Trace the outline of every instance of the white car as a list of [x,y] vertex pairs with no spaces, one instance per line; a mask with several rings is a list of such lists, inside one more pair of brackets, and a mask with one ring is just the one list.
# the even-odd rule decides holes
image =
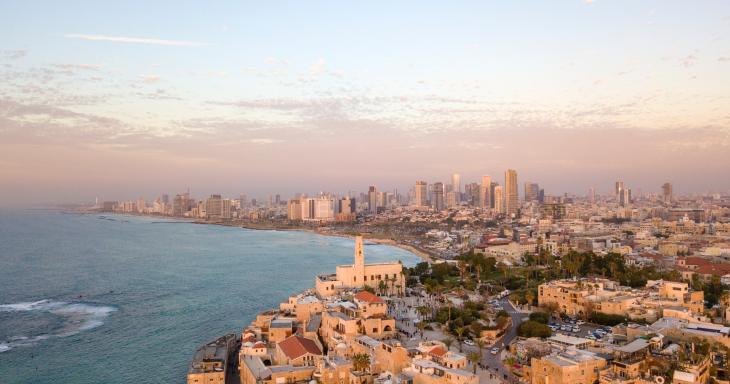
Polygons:
[[468,345],[469,346],[474,346],[475,344],[472,340],[466,339],[468,340],[464,340],[464,344]]
[[585,323],[585,321],[583,320],[579,320],[575,323],[578,325],[584,325]]
[[491,354],[493,355],[497,355],[499,352],[499,348],[497,347],[493,347],[490,351]]
[[572,328],[572,332],[576,333],[580,332],[580,327],[576,326]]

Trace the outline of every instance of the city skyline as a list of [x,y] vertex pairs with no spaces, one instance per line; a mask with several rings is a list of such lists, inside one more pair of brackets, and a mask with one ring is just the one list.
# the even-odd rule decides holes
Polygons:
[[112,5],[91,2],[12,4],[0,16],[0,33],[7,37],[0,46],[0,206],[84,202],[102,195],[114,199],[180,192],[188,188],[203,196],[214,193],[264,196],[274,193],[362,190],[373,184],[384,190],[409,188],[417,180],[449,184],[453,173],[459,172],[462,185],[515,168],[521,181],[533,181],[554,195],[565,192],[584,195],[591,186],[605,194],[619,178],[635,190],[657,191],[670,179],[677,194],[727,191],[730,187],[726,166],[730,163],[730,50],[730,3],[706,1],[701,8],[683,2],[613,2],[597,0],[523,4],[439,3],[350,5],[319,3],[167,5],[136,2]]

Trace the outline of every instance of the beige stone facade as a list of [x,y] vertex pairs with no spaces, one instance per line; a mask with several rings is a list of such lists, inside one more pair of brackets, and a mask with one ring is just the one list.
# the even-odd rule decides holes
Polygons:
[[621,286],[616,282],[610,280],[597,278],[557,280],[540,285],[538,289],[538,304],[543,305],[556,305],[559,311],[572,316],[585,316],[591,312],[600,312],[608,314],[627,316],[631,319],[643,319],[651,322],[661,318],[664,308],[683,308],[689,312],[690,316],[702,313],[703,309],[704,295],[702,291],[693,291],[689,290],[687,283],[664,281],[648,281],[646,287],[642,289],[635,289]]
[[598,371],[606,367],[608,361],[592,353],[587,351],[572,349],[561,352],[538,358],[532,358],[531,365],[528,373],[530,384],[592,384],[598,380]]
[[355,261],[354,265],[341,265],[336,267],[336,273],[333,275],[320,275],[315,280],[315,290],[320,297],[325,297],[332,296],[345,289],[363,288],[367,286],[372,288],[385,294],[399,294],[405,291],[405,283],[401,264],[396,262],[388,263],[365,264],[363,249],[363,241],[362,236],[356,236]]

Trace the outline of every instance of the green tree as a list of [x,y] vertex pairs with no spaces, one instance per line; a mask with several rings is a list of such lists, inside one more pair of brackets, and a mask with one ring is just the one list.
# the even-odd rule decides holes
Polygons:
[[368,354],[364,353],[357,353],[359,354],[354,354],[352,358],[353,368],[356,371],[363,372],[369,367],[370,363],[370,359]]
[[529,315],[529,319],[543,324],[548,324],[549,320],[549,316],[550,315],[545,312],[533,312]]
[[546,338],[551,336],[552,332],[550,328],[545,324],[530,320],[529,320],[522,323],[518,326],[517,333],[519,336],[526,337],[535,337]]
[[381,295],[385,295],[384,294],[387,288],[387,284],[384,280],[380,280],[378,284],[378,289]]
[[453,345],[454,339],[450,337],[448,337],[442,340],[448,351],[451,347]]
[[466,328],[462,327],[458,327],[455,330],[456,335],[457,333],[457,339],[459,347],[459,351],[462,352],[463,348],[462,343],[462,337],[466,330]]
[[476,346],[478,347],[479,360],[481,361],[481,360],[483,356],[483,350],[486,345],[485,341],[480,337],[479,337],[475,339]]
[[477,366],[477,364],[481,359],[479,354],[475,352],[469,352],[471,353],[467,354],[467,359],[471,362],[473,371],[473,374],[476,374]]

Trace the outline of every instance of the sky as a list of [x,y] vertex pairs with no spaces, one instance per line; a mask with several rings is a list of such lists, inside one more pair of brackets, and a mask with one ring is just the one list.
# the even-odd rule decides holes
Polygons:
[[412,188],[416,180],[449,182],[451,173],[460,172],[463,184],[488,175],[502,183],[506,168],[517,169],[519,182],[539,182],[547,194],[584,193],[592,186],[607,194],[617,179],[636,190],[656,192],[669,180],[677,193],[730,191],[730,1],[448,1],[329,1],[192,2],[0,1],[0,205],[148,198],[188,190],[200,198],[210,194],[265,196],[269,194],[364,191],[372,184],[383,190]]

